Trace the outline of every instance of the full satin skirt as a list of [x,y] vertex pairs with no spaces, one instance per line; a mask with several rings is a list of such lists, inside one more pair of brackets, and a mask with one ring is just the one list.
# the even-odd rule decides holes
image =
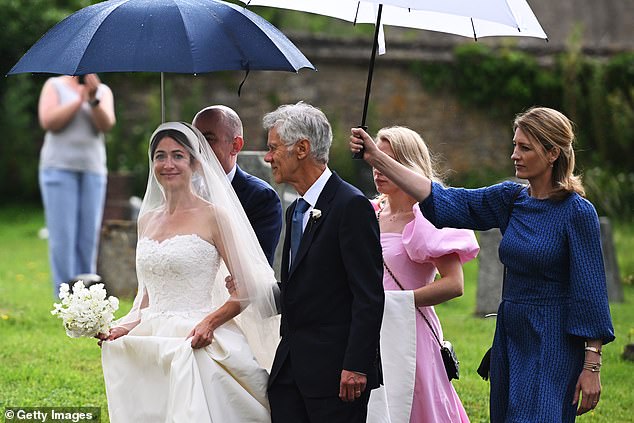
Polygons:
[[178,422],[217,423],[270,422],[270,412],[266,394],[268,375],[255,359],[240,328],[232,320],[215,330],[212,344],[202,349],[191,349],[191,339],[186,339],[192,328],[201,320],[203,316],[153,315],[145,313],[141,323],[128,334],[114,341],[103,343],[102,362],[107,394],[110,419],[112,423],[129,422]]

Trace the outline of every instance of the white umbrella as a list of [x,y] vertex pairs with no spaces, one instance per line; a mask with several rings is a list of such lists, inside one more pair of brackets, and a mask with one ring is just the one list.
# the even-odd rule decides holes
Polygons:
[[269,6],[318,14],[358,23],[378,23],[378,10],[381,5],[382,10],[380,23],[389,25],[429,30],[476,38],[491,36],[518,36],[547,38],[540,24],[525,0],[456,0],[440,2],[436,0],[293,0],[241,0],[249,6]]
[[268,6],[319,14],[357,23],[374,23],[376,27],[372,53],[370,61],[362,121],[360,126],[365,127],[376,51],[379,44],[383,45],[382,24],[442,32],[468,37],[478,38],[490,36],[510,36],[533,37],[547,39],[546,35],[526,0],[449,0],[443,1],[431,0],[259,0],[241,0],[249,6]]

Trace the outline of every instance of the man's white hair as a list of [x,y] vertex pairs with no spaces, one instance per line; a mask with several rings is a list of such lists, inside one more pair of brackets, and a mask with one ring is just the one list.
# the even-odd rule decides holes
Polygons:
[[331,126],[325,114],[319,109],[301,101],[295,104],[289,104],[280,106],[276,110],[265,115],[263,119],[263,123],[264,129],[268,131],[275,128],[283,143],[288,147],[292,146],[298,141],[302,139],[307,139],[311,147],[311,154],[314,160],[324,164],[328,162],[329,149],[332,143],[333,136]]

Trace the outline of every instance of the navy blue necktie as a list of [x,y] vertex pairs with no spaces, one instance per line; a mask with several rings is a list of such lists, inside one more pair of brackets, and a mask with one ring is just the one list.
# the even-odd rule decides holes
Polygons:
[[303,218],[305,213],[310,206],[303,198],[299,198],[292,216],[291,229],[291,260],[295,260],[300,243],[303,231]]

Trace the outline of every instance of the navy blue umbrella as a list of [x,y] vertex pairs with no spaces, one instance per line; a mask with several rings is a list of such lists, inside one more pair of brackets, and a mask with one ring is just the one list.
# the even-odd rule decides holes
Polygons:
[[[73,75],[106,72],[162,72],[194,74],[226,70],[280,70],[296,72],[302,68],[316,69],[294,44],[274,26],[258,15],[240,6],[217,0],[108,0],[79,10],[58,23],[36,42],[8,73],[47,73]],[[161,88],[163,94],[163,77]]]

